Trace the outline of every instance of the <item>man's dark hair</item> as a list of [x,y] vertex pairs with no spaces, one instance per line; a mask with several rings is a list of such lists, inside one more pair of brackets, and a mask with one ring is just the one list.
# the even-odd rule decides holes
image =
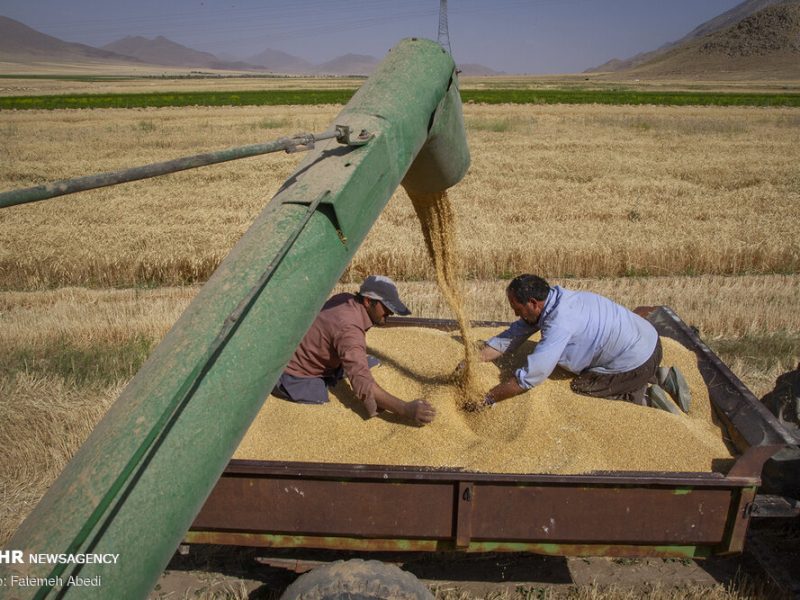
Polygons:
[[530,274],[522,274],[513,279],[509,284],[507,288],[508,292],[519,302],[525,304],[530,300],[545,301],[550,291],[550,286],[545,280],[538,276]]
[[356,299],[357,304],[362,304],[364,299],[367,299],[370,306],[375,306],[375,303],[379,302],[379,300],[365,296],[358,292],[355,293]]

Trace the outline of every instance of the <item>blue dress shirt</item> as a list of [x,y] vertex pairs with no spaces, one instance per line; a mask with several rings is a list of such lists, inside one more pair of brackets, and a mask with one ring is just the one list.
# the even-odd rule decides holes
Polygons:
[[531,335],[541,330],[541,340],[528,358],[526,366],[515,371],[517,380],[522,389],[529,389],[544,381],[558,365],[576,375],[586,370],[610,374],[627,372],[641,366],[654,352],[659,335],[650,323],[626,308],[602,296],[589,292],[568,290],[557,286],[551,288],[536,325],[532,326],[520,319],[511,324],[509,328],[486,342],[489,346],[503,353],[517,348]]

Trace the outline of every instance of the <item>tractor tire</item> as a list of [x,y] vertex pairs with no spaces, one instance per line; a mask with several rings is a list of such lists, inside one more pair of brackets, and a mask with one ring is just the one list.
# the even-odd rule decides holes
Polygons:
[[434,596],[424,584],[412,574],[401,570],[397,566],[374,560],[353,559],[345,561],[337,561],[328,565],[318,567],[300,577],[288,587],[280,598],[286,600],[432,600]]

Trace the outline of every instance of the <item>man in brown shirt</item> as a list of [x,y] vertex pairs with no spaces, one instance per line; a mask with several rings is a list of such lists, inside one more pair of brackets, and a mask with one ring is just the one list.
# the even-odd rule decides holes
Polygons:
[[366,353],[366,332],[371,326],[384,324],[386,317],[394,314],[407,315],[411,313],[401,301],[395,284],[389,277],[372,275],[364,280],[357,294],[343,293],[331,297],[325,304],[300,343],[272,392],[277,397],[300,403],[319,404],[328,402],[328,388],[333,386],[346,375],[355,394],[364,404],[370,417],[376,415],[379,408],[406,417],[418,424],[431,423],[436,411],[426,400],[405,401],[391,394],[378,385],[370,372],[371,362],[378,363]]

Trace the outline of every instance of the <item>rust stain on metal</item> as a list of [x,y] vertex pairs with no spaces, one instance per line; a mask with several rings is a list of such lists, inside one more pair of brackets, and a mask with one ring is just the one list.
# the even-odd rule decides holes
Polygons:
[[453,543],[433,540],[407,540],[367,539],[277,535],[236,532],[210,532],[190,531],[185,538],[185,543],[231,545],[285,549],[296,548],[380,552],[427,552],[458,551],[470,554],[497,552],[528,552],[541,555],[586,557],[595,556],[622,557],[687,558],[698,558],[712,555],[710,549],[697,546],[668,545],[592,544],[557,544],[514,542],[472,542],[464,548],[456,548]]
[[367,551],[433,552],[451,548],[452,545],[443,544],[436,540],[422,540],[336,537],[328,536],[323,537],[313,536],[294,536],[274,534],[260,534],[241,532],[198,531],[190,530],[184,538],[186,543],[230,545],[281,548],[302,548]]

